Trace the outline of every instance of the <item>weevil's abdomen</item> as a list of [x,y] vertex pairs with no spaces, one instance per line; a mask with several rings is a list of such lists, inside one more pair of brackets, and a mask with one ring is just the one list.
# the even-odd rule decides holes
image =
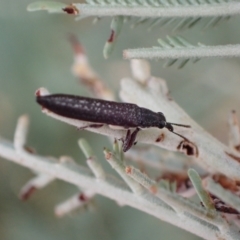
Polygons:
[[97,123],[101,123],[124,127],[129,128],[134,127],[138,127],[140,123],[141,117],[140,109],[137,105],[128,103],[123,103],[108,101],[97,99],[70,95],[60,94],[52,94],[54,95],[37,96],[36,100],[41,106],[59,115],[70,118],[75,119]]

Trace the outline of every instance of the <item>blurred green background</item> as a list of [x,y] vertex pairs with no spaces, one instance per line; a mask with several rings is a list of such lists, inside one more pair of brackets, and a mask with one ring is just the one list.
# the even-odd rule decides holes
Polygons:
[[[132,30],[128,24],[124,26],[114,53],[110,59],[103,60],[102,49],[109,34],[110,19],[103,19],[97,25],[92,25],[92,19],[86,19],[77,23],[72,16],[62,15],[51,15],[45,12],[28,13],[25,9],[32,0],[1,0],[0,7],[0,135],[5,138],[12,139],[16,122],[19,116],[26,113],[30,116],[31,124],[28,143],[43,155],[52,155],[57,157],[61,155],[71,155],[85,166],[85,160],[77,145],[78,138],[84,137],[91,143],[96,153],[103,162],[102,147],[110,146],[108,140],[104,137],[84,131],[78,132],[75,128],[47,117],[42,114],[34,99],[34,93],[37,88],[44,86],[54,93],[65,93],[87,95],[88,92],[71,73],[71,67],[73,60],[73,53],[67,37],[70,33],[76,34],[85,48],[91,64],[102,79],[117,93],[119,86],[119,80],[123,77],[130,76],[130,70],[128,61],[122,59],[122,50],[126,48],[149,47],[157,44],[157,39],[171,33],[170,28],[156,29],[149,33],[145,24]],[[99,196],[95,198],[96,209],[92,212],[86,212],[61,219],[55,218],[53,210],[55,205],[69,197],[77,191],[75,187],[62,182],[56,181],[41,191],[36,192],[28,202],[21,202],[18,197],[19,190],[33,175],[29,170],[0,158],[0,240],[26,240],[30,239],[39,240],[87,239],[91,240],[100,239],[123,239],[127,240],[136,239],[187,239],[191,240],[199,238],[150,216],[128,207],[120,207],[114,202]],[[166,79],[172,96],[195,120],[217,138],[226,143],[228,138],[227,125],[227,115],[233,109],[239,110],[240,63],[239,59],[205,59],[195,64],[189,63],[181,71],[174,67],[164,69],[161,62],[151,62],[153,75],[161,77]],[[202,24],[191,30],[181,33],[187,40],[193,44],[200,42],[207,45],[240,43],[239,22],[239,17],[235,17],[215,28],[201,31]]]

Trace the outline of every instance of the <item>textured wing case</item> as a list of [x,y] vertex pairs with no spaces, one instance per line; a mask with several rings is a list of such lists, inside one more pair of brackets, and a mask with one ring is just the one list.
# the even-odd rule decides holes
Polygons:
[[114,102],[91,98],[70,95],[58,94],[52,94],[54,95],[40,96],[37,97],[37,102],[45,108],[55,113],[65,117],[87,121],[97,123],[103,123],[108,124],[125,127],[138,127],[141,117],[140,109],[136,104],[122,103]]

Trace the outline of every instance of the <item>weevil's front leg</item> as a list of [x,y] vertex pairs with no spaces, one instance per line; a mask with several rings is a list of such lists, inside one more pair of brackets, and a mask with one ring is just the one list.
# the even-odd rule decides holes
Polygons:
[[125,152],[129,150],[132,146],[136,144],[135,140],[136,140],[137,135],[140,130],[140,128],[136,128],[131,134],[130,130],[128,130],[125,138],[123,141],[123,145],[122,146],[123,152]]
[[88,128],[99,128],[103,126],[105,124],[91,124],[81,127],[79,127],[78,130],[82,130]]

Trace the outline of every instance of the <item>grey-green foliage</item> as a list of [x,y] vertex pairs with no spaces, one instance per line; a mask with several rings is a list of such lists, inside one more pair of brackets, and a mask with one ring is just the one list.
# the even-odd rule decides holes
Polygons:
[[228,45],[206,46],[200,43],[196,46],[192,45],[186,40],[182,37],[177,36],[175,37],[171,37],[167,36],[166,40],[158,39],[159,46],[154,46],[150,48],[142,48],[130,49],[124,50],[124,54],[123,54],[126,59],[133,59],[137,58],[146,59],[153,59],[157,60],[162,59],[166,60],[164,67],[169,67],[176,63],[177,61],[181,63],[178,66],[179,69],[184,67],[191,59],[194,64],[202,58],[219,57],[240,57],[240,45],[238,44],[232,45]]
[[[229,2],[232,0],[86,0],[87,3],[91,5],[96,5],[96,4],[104,6],[107,5],[118,5],[134,7],[135,6],[141,6],[162,7],[185,6],[199,6],[202,4],[210,4],[214,5],[220,3]],[[142,17],[138,18],[134,18],[133,21],[132,27],[135,27],[143,23],[149,23],[148,30],[151,30],[156,27],[161,27],[172,24],[174,26],[173,31],[186,29],[194,27],[198,23],[203,19],[200,17],[194,17],[184,18],[180,20],[180,22],[178,18],[149,18]],[[207,22],[204,27],[204,29],[215,26],[219,23],[224,20],[228,20],[230,16],[224,17],[215,17],[209,18]]]
[[[167,36],[167,41],[165,41],[162,39],[158,39],[158,42],[160,46],[160,48],[164,49],[181,48],[191,48],[191,49],[195,47],[195,46],[191,44],[186,40],[183,38],[178,36],[174,37],[171,37]],[[164,67],[169,67],[171,66],[178,61],[178,58],[174,58],[176,59],[171,59],[166,61],[164,65]],[[182,68],[183,67],[188,63],[190,59],[189,58],[185,58],[187,59],[180,60],[180,64],[179,64],[178,68]],[[194,58],[193,61],[193,63],[195,63],[199,60],[201,60],[198,58]]]
[[[207,19],[202,17],[188,17],[180,19],[178,18],[168,18],[164,17],[160,18],[159,17],[155,18],[143,17],[123,17],[124,22],[127,23],[131,22],[130,24],[132,28],[134,28],[143,24],[148,24],[147,29],[150,31],[158,27],[159,28],[169,26],[172,28],[172,32],[180,31],[190,29],[197,25],[201,20],[206,19],[205,23],[203,27],[203,30],[213,27],[217,26],[218,24],[222,22],[230,19],[230,16],[218,16],[216,17],[208,17]],[[87,4],[94,5],[109,6],[109,5],[113,6],[117,5],[133,7],[136,6],[168,8],[175,6],[199,6],[203,4],[215,5],[221,3],[226,3],[232,0],[86,0]],[[113,50],[108,50],[107,45],[104,48],[104,54],[105,58],[109,57]],[[180,62],[179,68],[183,68],[190,59],[186,59]],[[178,60],[176,59],[167,62],[164,66],[170,66]],[[193,61],[195,62],[199,59],[197,58]]]
[[[123,23],[128,24],[133,27],[135,27],[147,23],[148,25],[147,29],[151,30],[157,27],[165,27],[169,25],[171,26],[173,32],[190,29],[197,25],[202,19],[206,19],[203,29],[215,26],[231,17],[230,15],[235,15],[239,13],[234,12],[234,6],[229,9],[233,9],[230,13],[223,12],[223,9],[228,9],[228,5],[233,1],[229,0],[86,0],[87,4],[64,5],[71,8],[73,6],[78,10],[73,13],[78,15],[76,19],[80,20],[89,16],[94,16],[98,19],[105,16],[114,16],[111,26],[111,30],[113,30],[115,39],[111,42],[107,41],[104,47],[103,53],[105,58],[109,57],[113,50],[113,48],[116,44],[116,39],[120,32]],[[50,12],[65,12],[61,3],[45,2],[39,2],[28,5],[28,11],[47,10]],[[169,11],[169,15],[165,15],[163,13],[155,13],[156,15],[149,13],[159,9]],[[174,14],[178,9],[180,13],[190,9],[188,8],[194,8],[184,15]],[[184,59],[179,66],[180,69],[190,60]],[[145,10],[146,16],[141,16],[141,13],[136,13],[141,10]],[[170,66],[177,61],[176,60],[172,60],[165,65]],[[208,8],[212,8],[211,13],[205,14],[205,13]],[[119,13],[118,8],[124,8],[124,13]],[[131,12],[134,8],[139,9],[132,13]],[[99,11],[102,11],[103,15],[101,16]],[[194,14],[199,11],[199,14]],[[176,40],[182,43],[181,40]],[[190,46],[184,46],[187,48]]]
[[213,4],[226,3],[231,1],[233,0],[86,0],[87,3],[91,5],[113,5],[132,6],[146,6],[159,7],[163,7],[180,6],[178,5],[186,6],[190,6],[195,5],[193,6],[204,4]]

